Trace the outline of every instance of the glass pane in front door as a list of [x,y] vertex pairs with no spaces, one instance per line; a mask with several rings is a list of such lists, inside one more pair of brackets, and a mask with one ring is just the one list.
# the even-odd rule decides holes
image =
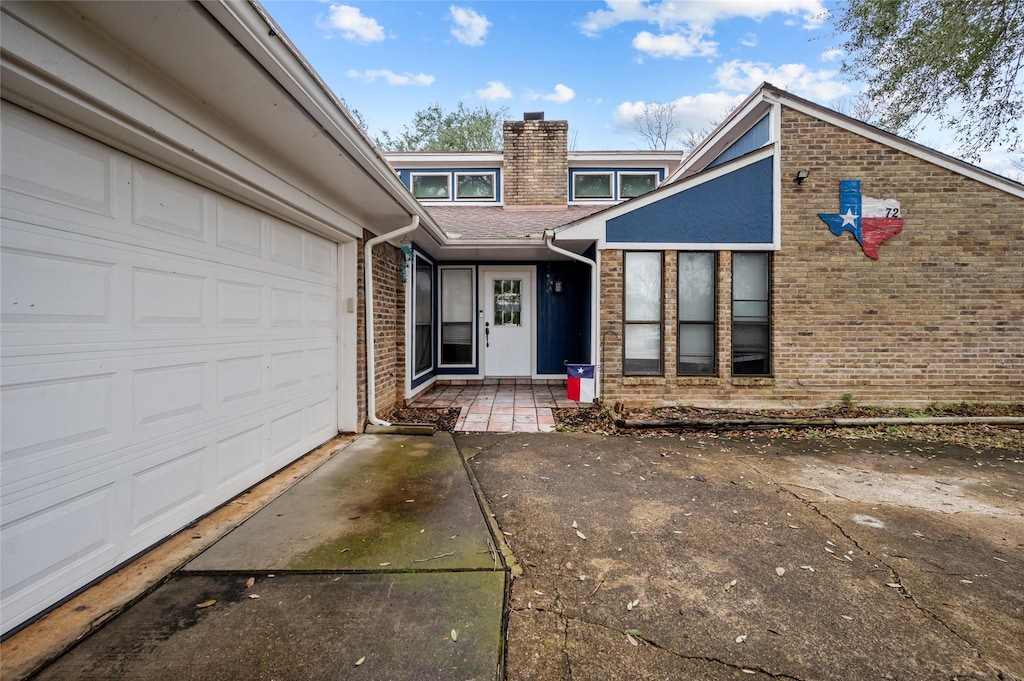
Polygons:
[[494,308],[494,326],[522,326],[522,281],[518,279],[496,279],[493,284]]

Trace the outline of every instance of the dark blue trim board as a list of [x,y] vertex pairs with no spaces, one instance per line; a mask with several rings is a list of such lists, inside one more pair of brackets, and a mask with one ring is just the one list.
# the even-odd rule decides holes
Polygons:
[[773,157],[768,157],[711,180],[701,183],[609,220],[606,224],[606,241],[616,243],[752,244],[770,246],[773,242]]
[[709,164],[708,169],[720,165],[760,148],[770,141],[770,115],[765,115],[746,132]]

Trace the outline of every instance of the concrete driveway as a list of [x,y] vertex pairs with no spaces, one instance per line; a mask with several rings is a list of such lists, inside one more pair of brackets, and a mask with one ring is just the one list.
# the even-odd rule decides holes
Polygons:
[[513,681],[567,679],[952,679],[1024,680],[1024,454],[1001,451],[978,452],[953,446],[830,438],[798,441],[757,436],[740,440],[706,434],[637,438],[574,434],[456,435],[523,573],[513,581],[508,627],[507,678]]

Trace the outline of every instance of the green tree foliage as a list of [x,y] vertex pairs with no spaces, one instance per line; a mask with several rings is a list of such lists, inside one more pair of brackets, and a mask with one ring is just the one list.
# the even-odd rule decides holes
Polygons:
[[503,123],[510,115],[506,106],[493,111],[484,106],[469,110],[461,101],[455,110],[446,113],[438,104],[416,111],[411,125],[405,125],[399,134],[393,135],[386,129],[374,140],[378,147],[386,151],[486,151],[501,150],[503,142]]
[[849,0],[845,8],[839,11],[835,28],[846,35],[844,68],[851,76],[868,84],[867,96],[879,106],[877,121],[883,128],[910,134],[916,124],[929,115],[954,132],[963,156],[978,159],[979,152],[1003,144],[1020,148],[1024,105],[1024,4],[1022,0]]

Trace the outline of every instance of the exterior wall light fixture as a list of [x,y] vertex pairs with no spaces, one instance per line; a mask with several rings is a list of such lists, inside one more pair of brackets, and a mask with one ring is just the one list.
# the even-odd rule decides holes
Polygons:
[[809,169],[799,169],[794,180],[798,185],[802,185],[804,181],[809,175]]

